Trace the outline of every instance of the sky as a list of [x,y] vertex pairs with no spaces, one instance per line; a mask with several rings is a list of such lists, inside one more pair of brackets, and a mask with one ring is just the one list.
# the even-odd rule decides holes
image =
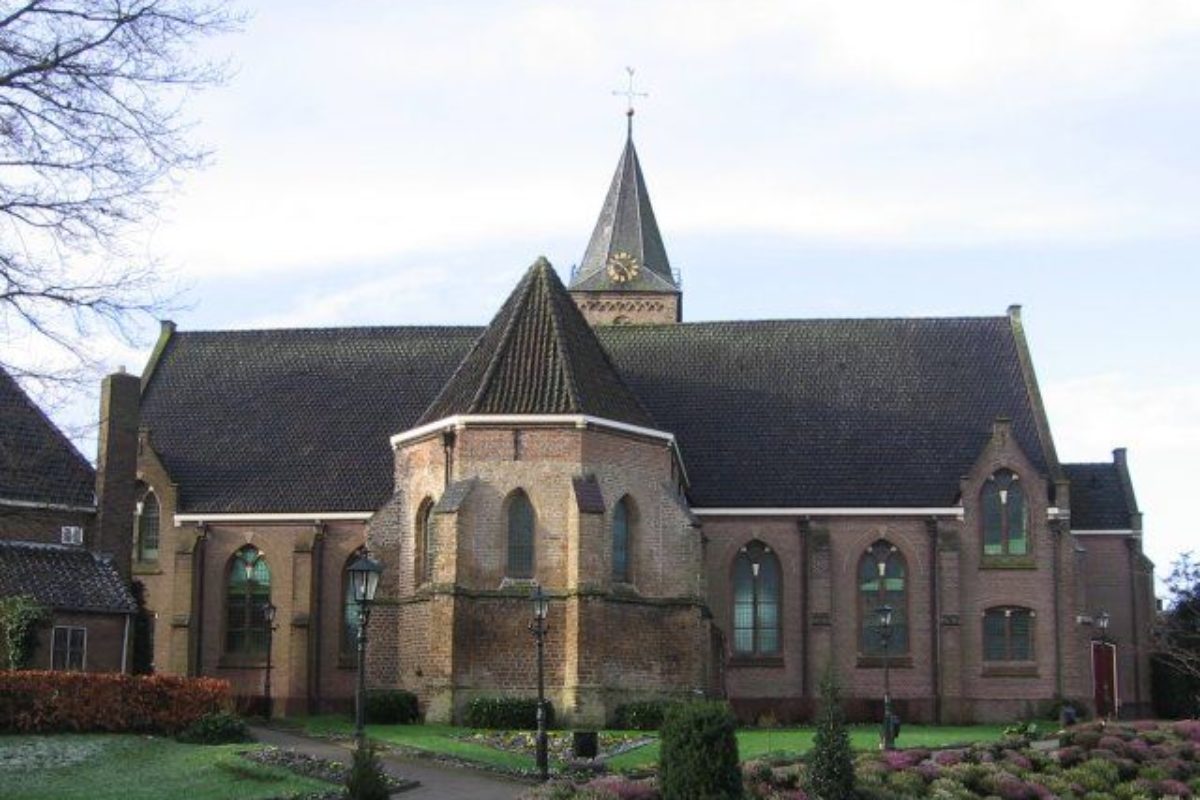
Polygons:
[[[639,92],[634,135],[672,265],[683,275],[685,320],[1001,314],[1020,303],[1060,458],[1065,461],[1110,461],[1113,447],[1125,446],[1146,524],[1146,548],[1162,574],[1195,537],[1187,507],[1200,443],[1200,339],[1194,329],[1200,232],[1200,7],[1194,0],[970,0],[727,2],[706,0],[585,3],[244,0],[245,29],[205,44],[207,53],[232,63],[230,82],[188,101],[196,139],[214,151],[212,165],[181,180],[157,218],[136,233],[180,294],[172,316],[183,330],[381,324],[486,323],[527,266],[544,253],[565,277],[581,257],[623,143],[625,67],[634,65]],[[106,366],[142,370],[155,331],[146,325],[140,347],[107,346]],[[92,414],[74,405],[55,412],[64,424]]]

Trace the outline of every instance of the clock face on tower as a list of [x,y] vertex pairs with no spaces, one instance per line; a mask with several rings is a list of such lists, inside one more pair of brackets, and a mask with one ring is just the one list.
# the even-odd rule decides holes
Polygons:
[[639,270],[639,265],[636,257],[626,251],[619,251],[610,256],[607,263],[607,271],[611,280],[617,283],[624,283],[637,277]]

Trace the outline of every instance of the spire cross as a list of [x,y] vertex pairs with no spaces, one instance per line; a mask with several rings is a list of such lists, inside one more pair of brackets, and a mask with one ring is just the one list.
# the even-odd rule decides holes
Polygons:
[[634,90],[634,81],[635,69],[627,65],[626,70],[628,77],[628,85],[626,89],[622,90],[612,90],[613,96],[624,96],[627,100],[627,106],[626,115],[629,121],[628,123],[631,131],[632,122],[632,118],[634,114],[634,99],[640,97],[648,97],[648,93],[642,92],[638,92]]

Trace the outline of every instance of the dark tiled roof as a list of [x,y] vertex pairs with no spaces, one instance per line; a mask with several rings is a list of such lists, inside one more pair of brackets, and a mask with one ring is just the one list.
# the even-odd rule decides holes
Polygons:
[[956,500],[959,480],[981,454],[997,415],[1011,416],[1016,439],[1041,472],[1047,469],[1008,318],[852,319],[701,323],[655,326],[606,326],[597,330],[623,376],[662,427],[677,435],[692,486],[691,498],[697,507],[793,507],[948,506]]
[[573,478],[573,486],[578,510],[582,513],[597,513],[602,514],[606,511],[603,495],[599,484],[594,476]]
[[586,414],[643,426],[654,426],[651,418],[619,376],[592,330],[547,260],[541,258],[529,270],[429,408],[423,413],[418,425],[458,414]]
[[[678,291],[654,214],[632,137],[628,137],[597,222],[582,260],[571,282],[571,290],[638,291]],[[634,279],[621,283],[613,282],[606,271],[610,256],[622,252],[632,255],[641,269]]]
[[[676,433],[691,482],[691,498],[698,507],[946,506],[955,502],[959,481],[982,451],[996,416],[1010,416],[1017,439],[1039,470],[1047,470],[1008,318],[828,320],[703,323],[599,328],[597,333],[619,374],[663,430]],[[143,397],[143,423],[150,427],[152,443],[182,491],[182,510],[197,512],[368,510],[383,504],[391,490],[392,466],[388,436],[411,428],[482,332],[477,328],[370,328],[176,334],[167,346]]]
[[388,437],[411,427],[445,382],[479,332],[478,328],[401,327],[176,333],[171,337],[143,394],[142,424],[150,429],[150,441],[181,490],[180,511],[241,513],[264,511],[362,511],[379,507],[391,491],[393,462]]
[[1114,463],[1081,463],[1062,465],[1070,484],[1070,507],[1071,529],[1076,530],[1129,530],[1131,526],[1130,507],[1118,466]]
[[41,604],[54,609],[121,613],[135,612],[136,605],[128,589],[111,560],[78,547],[26,542],[0,541],[0,596],[31,595]]
[[450,514],[458,512],[465,501],[470,495],[476,484],[476,480],[473,478],[452,482],[445,490],[434,507],[433,512],[441,514]]
[[12,377],[0,369],[0,501],[4,500],[86,507],[94,505],[94,470],[89,463],[23,391]]

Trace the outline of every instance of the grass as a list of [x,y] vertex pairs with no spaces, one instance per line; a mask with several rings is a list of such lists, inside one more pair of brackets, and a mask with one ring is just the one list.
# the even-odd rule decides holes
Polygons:
[[[426,724],[422,725],[367,725],[367,733],[370,738],[392,745],[432,754],[444,755],[506,771],[528,772],[534,769],[533,756],[508,752],[456,738],[471,730],[448,725]],[[809,726],[800,728],[744,729],[738,731],[739,752],[743,761],[767,755],[796,755],[805,753],[812,745],[815,730]],[[902,747],[941,747],[1001,739],[1004,726],[924,726],[910,725],[904,727],[897,744]],[[653,766],[659,758],[659,745],[657,740],[610,759],[609,767],[618,771],[640,770]],[[305,719],[302,723],[306,731],[318,735],[350,735],[353,726],[346,718],[338,716],[318,716]],[[878,748],[879,726],[851,726],[851,744],[860,751]]]
[[237,755],[252,745],[199,746],[181,744],[170,739],[133,735],[93,734],[61,734],[49,736],[0,736],[0,796],[8,800],[159,800],[166,797],[185,797],[189,800],[252,800],[287,797],[303,793],[328,791],[330,784],[298,776],[282,769],[253,763]]

